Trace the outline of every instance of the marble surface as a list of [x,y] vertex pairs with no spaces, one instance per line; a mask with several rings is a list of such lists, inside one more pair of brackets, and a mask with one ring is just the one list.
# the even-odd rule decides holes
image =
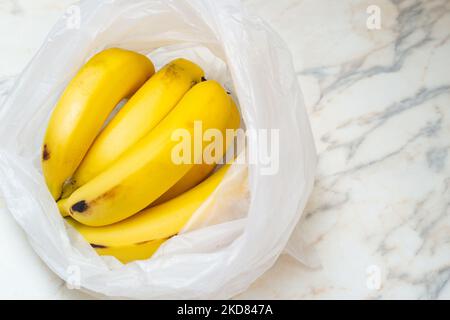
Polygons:
[[[341,0],[245,0],[249,8],[263,17],[286,41],[292,52],[299,81],[303,90],[319,155],[319,164],[316,184],[302,221],[296,229],[310,251],[320,259],[320,267],[306,267],[287,255],[282,255],[274,266],[247,290],[235,298],[302,299],[347,298],[364,299],[450,299],[450,12],[450,0]],[[29,246],[21,230],[7,213],[0,211],[0,298],[88,298],[84,294],[67,288],[40,260]],[[0,83],[20,73],[32,57],[52,25],[73,0],[0,0]]]

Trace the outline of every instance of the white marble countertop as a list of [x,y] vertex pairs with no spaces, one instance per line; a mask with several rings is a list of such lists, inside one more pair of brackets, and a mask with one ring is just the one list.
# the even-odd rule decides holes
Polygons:
[[[268,21],[283,37],[292,51],[299,81],[303,90],[319,155],[318,175],[315,187],[299,229],[304,240],[320,259],[321,267],[308,269],[287,255],[282,255],[272,269],[236,298],[301,299],[346,298],[369,299],[373,298],[450,299],[450,19],[450,2],[446,0],[425,1],[388,0],[246,0],[248,6]],[[83,293],[67,289],[62,281],[49,270],[30,248],[22,231],[5,211],[0,211],[0,298],[88,298]],[[0,0],[0,82],[21,72],[38,48],[53,24],[73,0]],[[380,13],[380,29],[375,28],[377,8]]]

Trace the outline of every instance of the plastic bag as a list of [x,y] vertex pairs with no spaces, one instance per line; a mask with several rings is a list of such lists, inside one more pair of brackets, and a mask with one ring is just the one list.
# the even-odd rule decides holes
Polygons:
[[[300,90],[294,73],[289,51],[276,34],[258,18],[247,13],[238,1],[180,0],[105,0],[101,1],[84,1],[72,8],[54,27],[40,50],[16,82],[0,112],[0,191],[7,208],[25,231],[33,248],[52,270],[75,287],[99,296],[130,298],[181,298],[188,299],[228,298],[244,290],[273,264],[285,247],[300,217],[313,185],[316,161],[315,149]],[[246,166],[234,164],[214,194],[194,216],[193,221],[202,211],[207,218],[202,224],[189,223],[185,232],[167,241],[151,259],[123,265],[113,258],[101,257],[72,229],[66,225],[46,187],[40,167],[40,151],[47,122],[57,99],[71,78],[89,57],[106,47],[121,47],[148,54],[158,68],[173,57],[186,57],[200,64],[209,78],[218,80],[230,90],[238,102],[247,129],[279,129],[279,148],[278,169],[275,174],[263,174],[263,163],[248,165],[248,185]],[[250,137],[247,146],[249,153],[261,151],[259,141]],[[244,192],[233,192],[238,185]]]

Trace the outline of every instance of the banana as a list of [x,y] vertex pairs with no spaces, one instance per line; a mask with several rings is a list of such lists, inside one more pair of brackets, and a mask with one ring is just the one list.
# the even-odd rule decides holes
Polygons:
[[200,184],[179,196],[162,204],[145,209],[135,215],[117,223],[101,227],[92,227],[84,225],[76,221],[69,217],[65,220],[72,225],[94,248],[123,248],[152,241],[158,241],[158,239],[166,239],[175,235],[181,230],[199,207],[211,196],[223,179],[231,164],[228,164],[223,166]]
[[200,82],[204,75],[203,70],[195,64],[185,59],[176,59],[165,66],[147,81],[132,97],[99,135],[96,139],[70,181],[64,188],[62,198],[66,198],[76,189],[96,176],[116,160],[119,156],[152,130],[169,112],[192,86]]
[[113,256],[115,257],[124,264],[137,260],[145,260],[150,258],[157,250],[162,243],[168,239],[159,239],[146,242],[128,245],[123,246],[111,247],[105,247],[97,246],[93,245],[97,253],[102,256]]
[[[238,113],[224,89],[216,81],[210,80],[198,84],[188,91],[173,110],[148,134],[128,150],[107,169],[84,185],[77,189],[68,199],[66,205],[70,214],[75,220],[90,226],[102,226],[114,223],[125,219],[146,207],[164,193],[188,172],[196,161],[201,161],[195,151],[190,150],[194,156],[189,163],[175,163],[172,158],[173,151],[180,143],[171,138],[177,132],[187,133],[188,138],[193,137],[196,125],[200,123],[203,130],[212,129],[224,130],[232,113]],[[189,147],[194,148],[195,142]]]
[[42,168],[45,179],[52,196],[56,199],[60,198],[62,187],[66,180],[70,178],[82,160],[90,146],[101,129],[109,114],[122,99],[131,95],[154,73],[154,67],[151,61],[143,55],[131,51],[115,48],[102,51],[95,55],[83,66],[64,91],[51,116],[44,140],[42,154]]

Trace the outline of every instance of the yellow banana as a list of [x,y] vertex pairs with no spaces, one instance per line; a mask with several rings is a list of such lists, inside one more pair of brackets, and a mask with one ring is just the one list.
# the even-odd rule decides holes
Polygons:
[[154,73],[154,67],[151,61],[143,55],[127,50],[112,48],[103,51],[95,55],[85,64],[71,81],[63,93],[51,116],[44,140],[42,154],[42,168],[46,182],[51,193],[56,200],[60,197],[63,184],[75,171],[95,138],[100,131],[109,114],[122,99],[131,95]]
[[132,97],[111,121],[96,139],[70,181],[63,190],[63,198],[68,197],[76,189],[87,182],[100,173],[116,160],[119,156],[152,130],[170,111],[190,88],[201,80],[204,75],[203,70],[195,64],[185,59],[176,59],[165,66],[147,81]]
[[[203,164],[196,164],[174,185],[150,205],[155,206],[172,199],[192,188],[201,182],[213,171],[216,166],[216,164],[201,163]],[[227,129],[237,129],[240,125],[240,118],[237,107],[235,105],[233,100],[232,114],[227,125]],[[58,207],[63,217],[70,216],[66,205],[67,201],[67,198],[63,198],[58,201]],[[222,157],[228,148],[229,144],[232,142],[227,139],[225,144],[223,153],[218,156]],[[222,132],[223,136],[226,137],[226,132]]]
[[84,225],[70,218],[66,219],[93,247],[98,248],[123,247],[160,239],[165,239],[175,235],[182,229],[194,213],[212,194],[217,187],[221,182],[230,166],[228,163],[221,168],[197,186],[177,197],[162,204],[148,208],[129,218],[111,225],[100,227],[92,227]]
[[[213,171],[216,166],[216,163],[211,164],[204,163],[200,164],[196,164],[190,169],[186,175],[181,178],[178,182],[150,205],[155,206],[172,199],[192,188],[201,182]],[[240,124],[240,119],[237,107],[235,106],[233,100],[232,102],[234,106],[232,109],[232,115],[227,126],[227,129],[238,129]],[[66,205],[68,198],[62,198],[57,203],[60,211],[63,217],[70,216]],[[232,141],[226,140],[224,151],[220,156],[223,156]],[[223,133],[225,138],[226,133]]]
[[[216,166],[215,164],[208,164],[204,163],[202,164],[197,164],[192,167],[185,176],[184,176],[173,186],[161,196],[150,205],[154,206],[162,203],[174,198],[195,186],[201,182],[213,171]],[[57,203],[60,212],[63,217],[67,217],[70,216],[67,206],[67,202],[68,198],[61,198]]]
[[166,239],[159,239],[146,242],[128,245],[123,246],[109,247],[93,246],[98,254],[102,256],[113,256],[115,257],[124,264],[137,260],[144,260],[148,259],[156,252],[159,247]]
[[210,80],[198,84],[189,90],[173,110],[147,135],[123,154],[119,159],[103,172],[75,191],[68,199],[66,205],[71,216],[76,220],[84,224],[92,226],[101,226],[111,224],[122,220],[143,209],[160,196],[185,175],[192,167],[194,162],[200,160],[194,149],[195,143],[190,143],[191,151],[195,158],[191,158],[189,163],[175,163],[172,157],[173,150],[181,143],[171,139],[176,132],[186,134],[191,139],[194,135],[194,129],[197,123],[201,124],[203,130],[211,129],[224,130],[232,113],[236,113],[234,104],[232,104],[224,89],[217,82]]
[[[174,185],[160,197],[151,204],[153,205],[157,205],[167,201],[179,195],[195,186],[202,181],[213,171],[216,166],[216,162],[208,165],[208,163],[196,164],[191,168],[185,176],[184,176]],[[232,105],[232,112],[228,123],[225,129],[231,129],[235,130],[239,128],[240,124],[240,116],[237,108],[234,102],[230,96],[230,98]],[[226,132],[224,129],[221,133],[225,140],[225,142],[223,145],[223,152],[217,155],[218,159],[223,157],[229,146],[233,142],[226,138]]]

